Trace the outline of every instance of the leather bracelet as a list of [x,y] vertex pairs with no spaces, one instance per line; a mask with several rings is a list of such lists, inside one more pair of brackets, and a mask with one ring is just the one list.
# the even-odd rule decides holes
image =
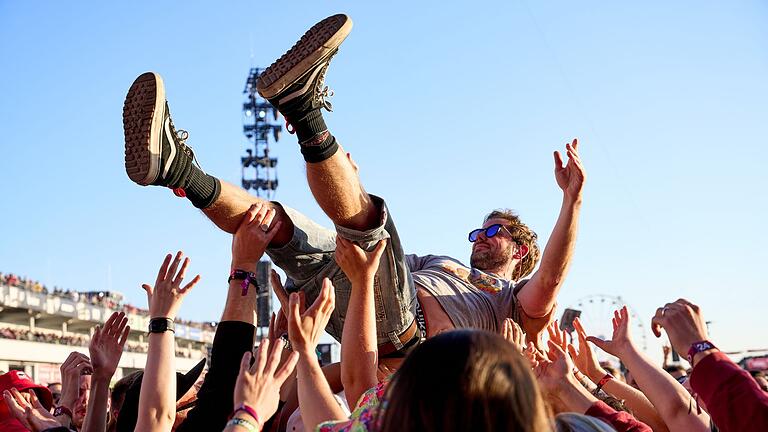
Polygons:
[[256,423],[260,425],[261,423],[257,413],[253,408],[248,405],[244,403],[243,403],[235,409],[233,413],[233,416],[237,414],[240,411],[242,411],[249,415],[254,419]]
[[259,428],[252,423],[244,419],[238,418],[233,418],[227,422],[226,427],[233,426],[239,426],[244,428],[250,432],[259,432]]
[[614,378],[610,373],[606,373],[606,375],[601,378],[596,387],[596,392],[599,392],[606,383]]

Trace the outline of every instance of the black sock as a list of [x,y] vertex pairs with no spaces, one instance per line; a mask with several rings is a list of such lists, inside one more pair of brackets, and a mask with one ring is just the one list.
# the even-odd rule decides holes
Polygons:
[[196,208],[204,209],[212,205],[218,197],[221,191],[221,184],[218,179],[205,173],[193,164],[184,188],[186,196]]
[[294,127],[300,144],[302,154],[306,162],[313,163],[321,162],[329,158],[335,154],[338,149],[338,145],[335,138],[329,133],[319,108],[311,111],[297,120],[289,119],[290,124]]

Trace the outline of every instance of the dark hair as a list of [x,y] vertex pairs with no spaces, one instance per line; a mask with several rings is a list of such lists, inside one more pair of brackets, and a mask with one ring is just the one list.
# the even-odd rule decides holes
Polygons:
[[525,244],[528,248],[528,252],[516,267],[513,273],[513,280],[517,281],[531,273],[539,261],[541,254],[537,241],[537,234],[521,221],[520,217],[512,209],[496,209],[486,216],[485,221],[498,218],[507,220],[510,223],[505,225],[512,235],[515,242],[519,244]]
[[419,346],[409,355],[393,377],[382,402],[379,422],[381,431],[387,432],[420,431],[431,432],[511,430],[537,432],[551,429],[548,412],[527,361],[502,336],[479,330],[464,329],[444,333],[429,339]]
[[682,372],[687,374],[687,371],[685,367],[675,364],[677,365],[669,365],[665,367],[664,366],[664,370],[668,373],[671,374],[675,372]]

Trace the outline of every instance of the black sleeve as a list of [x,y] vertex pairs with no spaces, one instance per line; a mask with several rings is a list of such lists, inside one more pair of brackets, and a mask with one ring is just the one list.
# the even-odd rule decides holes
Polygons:
[[197,395],[197,404],[189,413],[186,419],[176,431],[182,432],[206,430],[215,431],[223,430],[230,415],[234,408],[233,395],[242,357],[245,352],[252,350],[255,332],[255,327],[251,324],[239,321],[223,321],[218,324],[212,347],[210,366],[209,370]]

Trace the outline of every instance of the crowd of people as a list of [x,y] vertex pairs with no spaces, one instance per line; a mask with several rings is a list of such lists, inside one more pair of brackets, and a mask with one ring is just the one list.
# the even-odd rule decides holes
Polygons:
[[[123,297],[120,293],[107,291],[99,291],[83,292],[70,290],[66,290],[55,287],[50,292],[44,284],[26,277],[10,273],[5,274],[0,271],[0,283],[24,289],[32,292],[65,298],[77,302],[81,302],[104,307],[112,310],[121,311],[127,314],[143,315],[144,316],[148,315],[148,310],[123,302]],[[216,322],[198,322],[189,320],[179,319],[177,323],[186,325],[193,328],[204,330],[211,330],[215,329]]]
[[[545,248],[540,251],[535,233],[510,210],[495,210],[467,237],[472,244],[470,267],[448,256],[407,256],[384,199],[364,192],[356,165],[327,129],[320,109],[330,109],[324,78],[328,65],[352,26],[347,15],[335,15],[316,24],[297,44],[262,74],[256,88],[284,117],[298,137],[307,168],[308,184],[319,205],[336,226],[328,231],[284,204],[261,200],[200,170],[182,131],[176,131],[169,114],[161,78],[152,72],[140,76],[129,90],[124,109],[127,174],[137,184],[169,187],[201,210],[218,227],[233,234],[229,287],[211,351],[210,367],[202,378],[203,363],[185,373],[175,373],[173,329],[184,298],[201,278],[185,276],[191,261],[180,252],[164,257],[154,285],[144,285],[150,319],[146,369],[127,375],[109,389],[129,331],[124,313],[116,312],[95,331],[87,355],[73,352],[62,364],[61,399],[55,409],[46,390],[14,374],[2,397],[17,430],[78,431],[401,431],[768,431],[768,395],[750,374],[731,361],[710,339],[702,310],[685,298],[660,305],[649,324],[658,338],[665,332],[674,351],[685,355],[690,368],[685,377],[656,365],[634,342],[627,307],[614,311],[611,340],[591,336],[576,318],[573,335],[566,334],[553,318],[574,250],[585,175],[576,140],[566,145],[566,163],[558,151],[554,156],[556,182],[563,192],[562,208]],[[265,253],[287,274],[286,284],[273,272],[271,283],[281,307],[272,314],[268,336],[255,347],[256,264]],[[321,367],[315,351],[323,329],[341,342],[341,363]],[[597,360],[596,348],[620,359],[627,373],[609,370]]]

